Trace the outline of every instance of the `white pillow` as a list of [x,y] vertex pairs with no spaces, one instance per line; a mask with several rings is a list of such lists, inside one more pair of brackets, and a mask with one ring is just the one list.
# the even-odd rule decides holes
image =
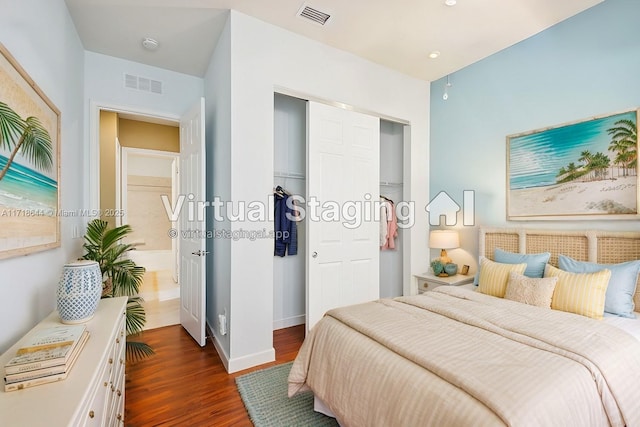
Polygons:
[[506,290],[504,298],[539,307],[551,308],[552,297],[558,280],[558,276],[543,278],[533,278],[514,272],[510,272]]

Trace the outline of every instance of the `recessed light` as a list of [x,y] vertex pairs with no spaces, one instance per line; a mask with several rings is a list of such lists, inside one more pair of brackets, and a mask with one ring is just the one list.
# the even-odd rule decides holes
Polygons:
[[434,59],[439,57],[440,56],[440,52],[438,51],[431,51],[433,52],[429,53],[429,58]]
[[457,1],[455,0],[445,0],[445,5],[449,6],[453,6],[456,5]]
[[157,49],[159,45],[158,41],[152,38],[146,37],[142,40],[142,45],[146,50],[153,51],[157,50]]

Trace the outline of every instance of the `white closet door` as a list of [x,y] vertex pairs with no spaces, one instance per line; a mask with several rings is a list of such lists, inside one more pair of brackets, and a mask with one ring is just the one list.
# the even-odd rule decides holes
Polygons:
[[[379,118],[309,101],[308,106],[308,120],[307,201],[316,201],[320,206],[316,208],[309,207],[307,213],[307,297],[306,324],[308,330],[319,321],[327,310],[337,307],[377,299],[379,295],[379,232],[378,223],[373,215],[373,203],[379,199]],[[356,208],[347,211],[347,219],[341,215],[349,205],[360,205],[362,211],[357,219],[350,218]],[[357,220],[361,223],[357,228],[351,228],[345,223],[352,223]],[[340,217],[335,218],[336,207],[335,203],[339,208]]]

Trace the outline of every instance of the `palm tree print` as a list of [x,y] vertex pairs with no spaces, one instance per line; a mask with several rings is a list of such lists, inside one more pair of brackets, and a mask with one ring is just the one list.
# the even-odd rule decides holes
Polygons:
[[637,169],[637,128],[635,124],[632,120],[625,119],[614,122],[616,126],[606,130],[612,139],[610,144],[608,150],[615,153],[614,163],[623,168],[623,175],[626,176],[633,172],[632,175]]
[[[614,179],[613,167],[617,165],[618,171],[617,176],[620,176],[620,171],[622,168],[622,176],[636,175],[638,157],[637,156],[637,128],[634,120],[623,119],[615,122],[614,127],[608,128],[607,133],[612,137],[607,150],[614,155],[613,159],[607,154],[600,152],[593,153],[588,150],[583,150],[580,154],[578,161],[583,164],[578,167],[572,161],[566,166],[560,168],[556,176],[556,181],[559,183],[569,182],[579,178],[590,181],[595,180]],[[609,174],[609,168],[611,168],[611,173]]]
[[53,165],[53,146],[50,135],[41,123],[38,118],[32,116],[25,119],[24,120],[4,102],[0,102],[0,148],[3,148],[10,152],[7,163],[0,172],[0,180],[2,180],[10,168],[17,154],[19,153],[36,167],[42,171],[50,171]]

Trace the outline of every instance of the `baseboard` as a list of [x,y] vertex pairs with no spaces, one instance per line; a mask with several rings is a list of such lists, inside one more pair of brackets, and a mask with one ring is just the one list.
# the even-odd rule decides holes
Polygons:
[[261,352],[237,358],[233,358],[229,360],[229,365],[226,371],[230,374],[236,372],[256,366],[275,361],[275,349],[271,347],[271,349]]
[[226,354],[223,347],[218,340],[215,334],[212,333],[212,329],[209,323],[206,321],[206,326],[208,334],[212,339],[213,344],[222,362],[225,369],[229,374],[263,364],[275,361],[275,349],[272,347],[271,349],[261,352],[233,359]]
[[300,325],[305,324],[306,317],[303,313],[303,315],[295,316],[283,319],[275,320],[273,323],[273,330],[277,330]]
[[206,324],[207,334],[210,338],[221,360],[226,371],[229,372],[229,358],[224,349],[213,332],[211,326],[207,320]]

